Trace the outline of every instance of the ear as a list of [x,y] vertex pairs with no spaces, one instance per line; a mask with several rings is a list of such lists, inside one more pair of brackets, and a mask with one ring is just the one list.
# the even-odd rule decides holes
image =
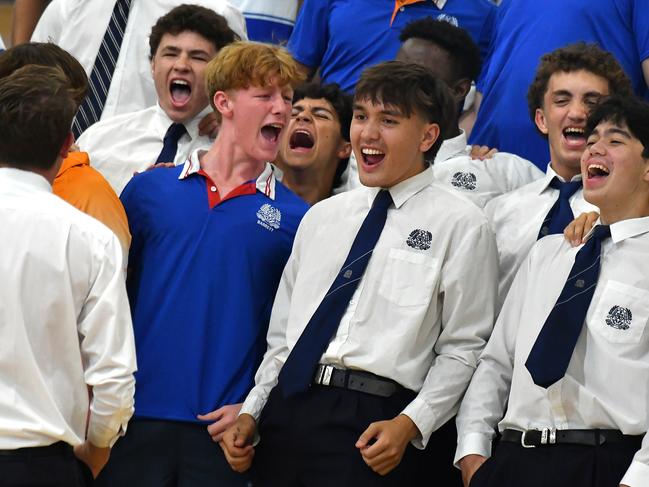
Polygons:
[[233,114],[233,101],[231,95],[223,91],[217,91],[214,95],[213,99],[213,103],[216,109],[221,115],[224,118],[231,118]]
[[542,134],[547,135],[549,131],[546,124],[546,121],[544,112],[542,108],[537,108],[535,112],[535,123],[537,127]]
[[440,135],[440,126],[436,123],[429,123],[425,125],[420,144],[419,149],[423,154],[428,151],[439,137]]
[[350,157],[352,148],[351,147],[351,143],[346,141],[342,138],[335,156],[340,159],[345,159]]
[[150,66],[151,72],[152,78],[154,73],[155,67],[155,57],[152,57],[150,60]]
[[69,132],[66,137],[60,149],[58,154],[61,159],[65,159],[68,155],[70,149],[74,142],[74,137],[72,133],[73,132]]
[[471,80],[467,78],[463,78],[456,83],[455,84],[452,89],[453,96],[458,100],[462,100],[465,99],[469,92],[472,84]]

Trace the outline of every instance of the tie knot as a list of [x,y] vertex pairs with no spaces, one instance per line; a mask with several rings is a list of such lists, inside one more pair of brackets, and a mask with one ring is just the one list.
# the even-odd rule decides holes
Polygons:
[[593,230],[590,239],[603,240],[611,236],[610,227],[611,226],[605,225],[597,225]]
[[164,140],[172,140],[176,142],[186,133],[186,127],[181,123],[172,123],[169,127],[165,135]]
[[393,201],[391,196],[388,190],[381,190],[376,196],[372,206],[374,208],[388,208]]
[[549,185],[554,189],[558,189],[560,193],[558,197],[567,199],[571,197],[576,191],[582,187],[582,180],[573,181],[567,182],[562,182],[558,177],[554,177]]

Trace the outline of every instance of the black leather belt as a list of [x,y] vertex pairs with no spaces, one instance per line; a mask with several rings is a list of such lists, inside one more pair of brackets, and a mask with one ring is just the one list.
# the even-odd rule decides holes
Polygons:
[[58,455],[59,454],[67,454],[72,452],[72,447],[68,444],[64,442],[59,442],[43,447],[29,447],[10,450],[0,450],[0,457],[29,458]]
[[366,372],[348,369],[340,369],[330,365],[319,364],[314,375],[313,384],[318,385],[343,388],[383,397],[390,397],[403,387],[391,380]]
[[541,446],[550,446],[558,444],[568,444],[592,446],[598,446],[607,443],[624,443],[637,444],[638,449],[642,441],[642,436],[623,435],[619,430],[600,430],[596,429],[582,430],[577,429],[573,430],[558,430],[549,428],[545,428],[541,430],[527,430],[523,432],[510,429],[506,429],[502,434],[501,441],[519,443],[526,448],[533,448]]

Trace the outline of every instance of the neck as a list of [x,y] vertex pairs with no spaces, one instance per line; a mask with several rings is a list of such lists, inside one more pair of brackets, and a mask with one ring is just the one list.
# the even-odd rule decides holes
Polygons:
[[259,175],[263,172],[266,162],[252,159],[248,156],[236,142],[234,138],[228,136],[227,134],[220,133],[212,146],[207,152],[203,154],[200,160],[201,169],[208,175],[217,186],[222,197],[226,195],[233,189],[247,181],[257,179]]
[[452,123],[452,128],[449,128],[447,132],[445,140],[446,140],[457,137],[461,134],[461,130],[457,122]]
[[337,166],[335,163],[325,165],[323,169],[319,171],[311,169],[297,169],[284,165],[280,166],[284,174],[282,182],[285,185],[308,203],[312,205],[330,196]]
[[550,164],[552,168],[563,180],[567,182],[571,181],[574,176],[580,174],[580,169],[573,169],[562,164],[557,163],[553,160]]
[[602,207],[599,207],[600,213],[600,219],[603,224],[610,225],[621,221],[649,216],[649,204],[646,202],[649,201],[647,199],[638,202],[630,201],[605,203]]

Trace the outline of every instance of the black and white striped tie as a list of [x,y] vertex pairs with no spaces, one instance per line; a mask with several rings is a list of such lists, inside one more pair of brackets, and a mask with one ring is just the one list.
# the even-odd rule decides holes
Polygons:
[[131,0],[117,0],[114,7],[113,12],[97,55],[89,80],[89,92],[79,108],[72,125],[72,130],[76,139],[91,125],[99,120],[103,111],[120,50],[130,10]]

